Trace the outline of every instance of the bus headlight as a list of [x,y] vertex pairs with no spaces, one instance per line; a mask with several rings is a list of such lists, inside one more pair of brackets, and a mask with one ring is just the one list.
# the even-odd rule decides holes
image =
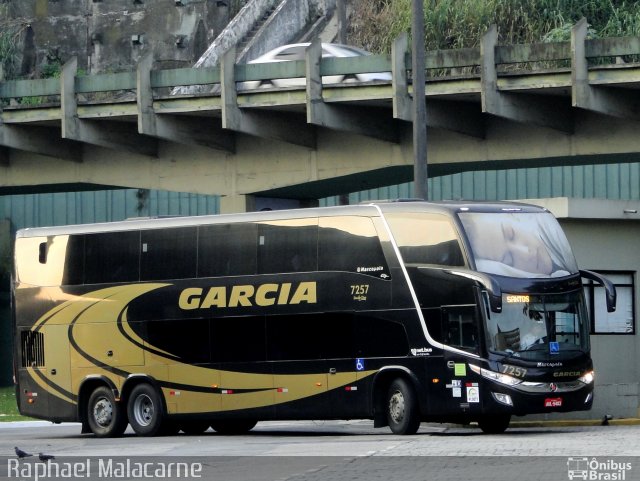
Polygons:
[[581,382],[585,384],[591,384],[594,380],[594,371],[588,371],[582,376],[578,379]]
[[470,369],[483,377],[497,382],[509,386],[514,386],[521,383],[522,380],[505,374],[487,370],[478,366],[471,364],[469,364]]

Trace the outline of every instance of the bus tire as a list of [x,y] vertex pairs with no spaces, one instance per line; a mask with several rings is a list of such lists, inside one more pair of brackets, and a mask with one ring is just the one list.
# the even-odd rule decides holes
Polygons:
[[257,421],[253,420],[221,420],[217,421],[214,421],[210,424],[213,430],[220,434],[227,435],[235,435],[244,434],[248,432],[256,426]]
[[388,425],[394,434],[408,435],[415,434],[419,428],[420,422],[419,409],[416,395],[412,387],[405,379],[397,378],[390,385],[388,390],[386,408]]
[[504,414],[500,415],[488,415],[484,416],[478,420],[478,424],[481,430],[486,434],[501,434],[505,432],[509,425],[511,416],[508,414]]
[[106,386],[99,386],[90,395],[87,405],[87,422],[91,431],[98,437],[117,437],[122,435],[126,429],[127,425],[127,421],[126,414],[122,405],[116,401],[112,390]]
[[141,436],[153,436],[160,433],[162,427],[165,421],[165,414],[161,397],[156,390],[149,384],[143,383],[134,387],[129,397],[127,405],[127,411],[130,425],[136,433]]

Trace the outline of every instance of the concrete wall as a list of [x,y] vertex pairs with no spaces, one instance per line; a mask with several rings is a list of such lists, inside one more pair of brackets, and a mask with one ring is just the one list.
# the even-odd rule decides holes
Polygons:
[[601,334],[591,335],[592,351],[596,375],[596,388],[594,404],[589,417],[600,418],[607,414],[617,417],[635,417],[640,416],[639,384],[640,380],[640,337],[638,333],[638,307],[640,303],[637,274],[640,269],[640,252],[637,247],[640,237],[640,221],[622,220],[604,220],[564,219],[561,223],[573,248],[579,266],[584,269],[597,270],[635,271],[635,335]]
[[298,41],[299,37],[306,32],[309,27],[320,18],[330,15],[335,7],[335,0],[282,0],[274,13],[255,36],[239,54],[238,59],[240,63],[254,59],[267,52],[279,46]]
[[183,0],[179,6],[175,0],[70,0],[60,1],[38,0],[21,0],[10,5],[9,13],[19,31],[19,76],[28,77],[38,76],[46,64],[63,63],[73,56],[77,56],[80,68],[91,73],[132,70],[142,56],[152,50],[159,66],[165,68],[191,66],[229,21],[229,7],[213,0]]

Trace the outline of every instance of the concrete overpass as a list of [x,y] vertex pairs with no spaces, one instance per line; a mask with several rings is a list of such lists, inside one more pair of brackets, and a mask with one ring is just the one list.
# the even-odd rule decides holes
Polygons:
[[[0,85],[0,98],[5,100],[0,127],[0,194],[28,190],[74,189],[95,185],[161,189],[222,195],[222,212],[249,210],[253,196],[292,198],[305,200],[407,181],[413,177],[410,60],[404,35],[396,41],[392,55],[342,59],[322,59],[319,43],[307,49],[305,60],[272,64],[234,65],[235,52],[229,51],[217,68],[153,70],[153,58],[145,57],[135,72],[80,77],[74,59],[66,63],[60,79],[4,81]],[[640,38],[586,40],[587,25],[584,19],[573,27],[571,42],[499,46],[495,26],[483,36],[480,49],[442,50],[426,54],[429,170],[431,176],[467,170],[586,163],[637,161],[639,157],[640,81]],[[392,71],[393,82],[322,84],[322,76]],[[306,77],[305,87],[240,89],[242,81]],[[201,86],[192,93],[171,96],[175,86]]]

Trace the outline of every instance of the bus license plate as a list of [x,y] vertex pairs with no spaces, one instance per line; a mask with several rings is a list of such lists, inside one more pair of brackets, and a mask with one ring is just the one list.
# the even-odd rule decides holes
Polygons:
[[562,405],[562,398],[546,398],[544,403],[545,407],[561,407]]

